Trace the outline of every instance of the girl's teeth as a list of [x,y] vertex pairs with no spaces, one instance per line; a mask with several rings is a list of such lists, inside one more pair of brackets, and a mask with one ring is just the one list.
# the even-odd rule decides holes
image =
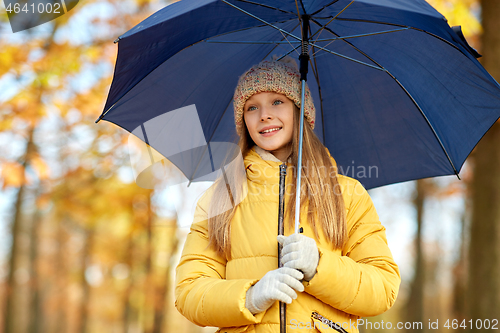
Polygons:
[[274,128],[276,129],[271,129],[263,131],[261,132],[263,133],[267,133],[279,130],[281,128]]

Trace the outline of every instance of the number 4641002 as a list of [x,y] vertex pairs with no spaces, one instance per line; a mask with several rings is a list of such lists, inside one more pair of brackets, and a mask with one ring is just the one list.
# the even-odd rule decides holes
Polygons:
[[50,4],[52,3],[38,3],[37,5],[33,4],[33,3],[29,5],[25,3],[23,7],[18,3],[9,3],[6,9],[7,13],[18,13],[22,12],[29,13],[54,13],[58,14],[61,13],[61,3]]
[[498,319],[493,319],[491,320],[487,319],[481,320],[483,319],[471,320],[473,319],[468,320],[468,321],[464,319],[461,323],[456,319],[451,320],[449,318],[444,325],[445,328],[450,329],[456,329],[460,328],[465,329],[469,328],[472,329],[489,329],[498,330],[499,328],[498,323]]

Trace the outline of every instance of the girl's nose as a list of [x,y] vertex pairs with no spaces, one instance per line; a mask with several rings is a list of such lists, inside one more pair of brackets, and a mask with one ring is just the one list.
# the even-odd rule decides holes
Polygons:
[[265,107],[263,109],[262,107],[261,117],[261,121],[270,120],[274,117],[269,109],[270,108]]

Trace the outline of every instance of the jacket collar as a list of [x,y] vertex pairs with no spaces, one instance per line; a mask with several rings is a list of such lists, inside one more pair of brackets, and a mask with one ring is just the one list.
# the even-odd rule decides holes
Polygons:
[[[253,182],[261,184],[275,184],[279,183],[280,172],[278,167],[283,163],[275,157],[269,152],[255,146],[247,153],[244,159],[245,168],[246,168],[247,179]],[[290,163],[286,164],[290,167]],[[288,180],[291,177],[287,177]]]
[[[254,146],[247,154],[244,159],[244,164],[246,169],[247,179],[253,182],[261,184],[279,184],[280,171],[279,166],[283,163],[268,151],[264,150],[257,146]],[[286,182],[287,183],[291,182],[290,171],[290,160],[286,163],[288,167]],[[327,148],[325,148],[329,156],[334,167],[337,167],[336,162],[329,152]]]

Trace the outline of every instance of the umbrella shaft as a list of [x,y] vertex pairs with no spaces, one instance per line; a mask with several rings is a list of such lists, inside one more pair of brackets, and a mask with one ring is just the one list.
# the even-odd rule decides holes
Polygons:
[[295,219],[295,233],[299,233],[299,228],[300,222],[299,218],[300,214],[300,205],[301,183],[302,156],[303,137],[304,117],[305,91],[305,87],[306,81],[302,79],[301,99],[300,122],[299,139],[298,158],[296,188],[296,196]]
[[[278,224],[278,235],[284,235],[284,217],[285,183],[285,179],[287,171],[287,166],[284,162],[280,167],[279,195],[279,201]],[[282,302],[279,302],[280,329],[280,333],[286,333],[286,303]],[[283,267],[282,258],[282,245],[278,242],[278,267]]]

